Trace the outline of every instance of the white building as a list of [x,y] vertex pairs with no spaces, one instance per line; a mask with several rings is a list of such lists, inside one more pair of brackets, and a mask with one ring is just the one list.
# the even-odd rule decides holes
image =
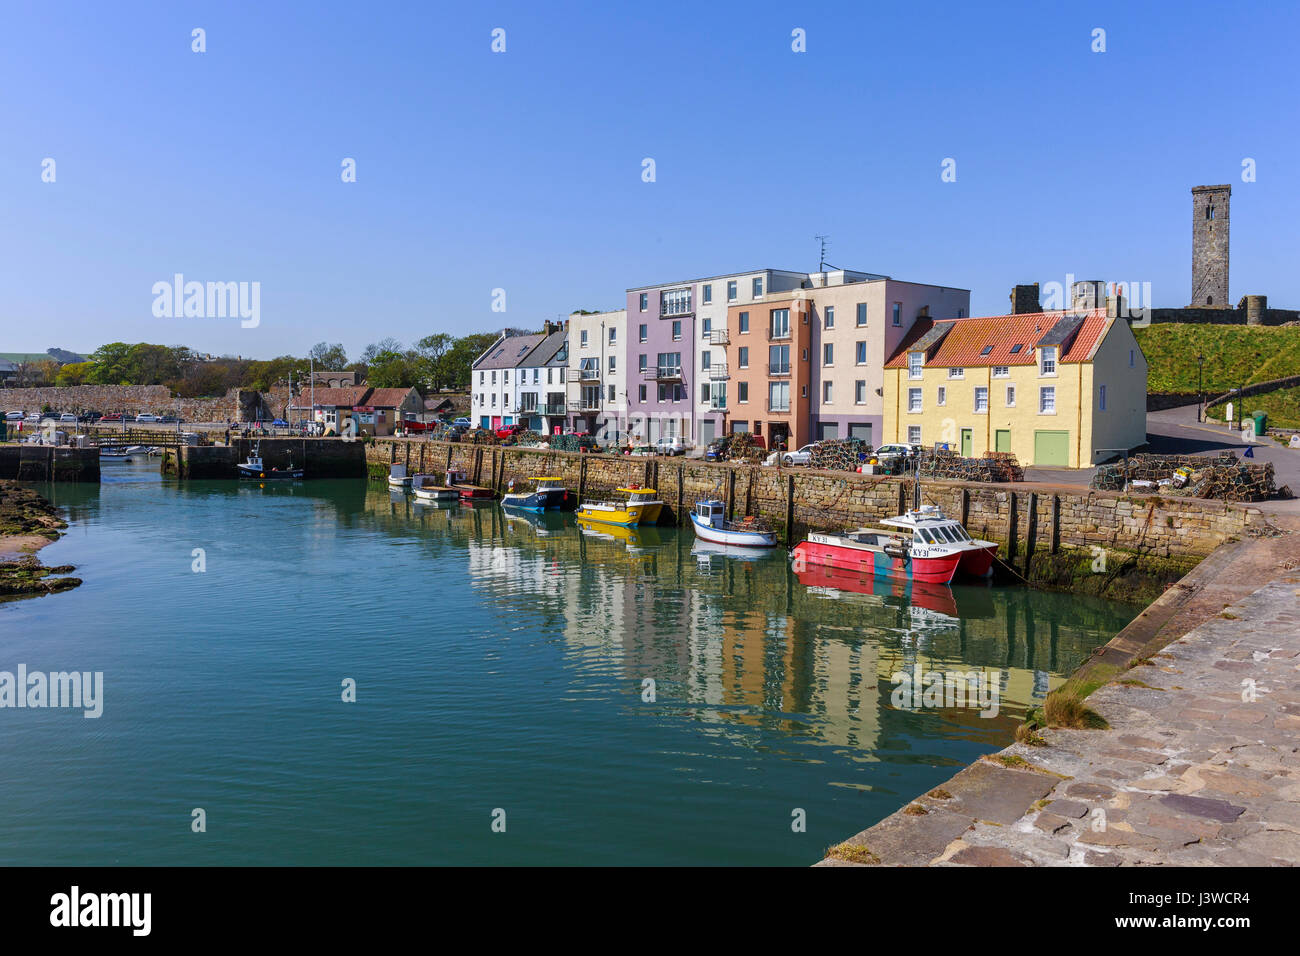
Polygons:
[[485,428],[496,428],[513,424],[519,420],[521,362],[548,337],[545,333],[519,336],[507,336],[503,334],[473,364],[471,378],[471,421]]
[[609,443],[620,443],[626,435],[628,406],[627,383],[627,330],[626,309],[588,314],[572,313],[568,321],[568,385],[569,427],[576,432],[587,432]]

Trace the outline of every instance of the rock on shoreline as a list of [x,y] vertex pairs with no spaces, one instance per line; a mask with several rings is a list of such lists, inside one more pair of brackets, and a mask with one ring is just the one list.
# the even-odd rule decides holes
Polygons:
[[48,594],[76,587],[82,583],[79,578],[63,577],[76,569],[71,565],[44,567],[32,553],[58,539],[67,525],[53,506],[37,492],[11,481],[0,481],[0,600],[15,596]]

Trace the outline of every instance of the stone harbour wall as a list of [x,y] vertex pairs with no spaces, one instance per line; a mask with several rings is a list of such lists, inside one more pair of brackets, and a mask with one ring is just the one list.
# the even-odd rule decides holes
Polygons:
[[48,404],[55,414],[94,411],[102,414],[119,413],[133,415],[144,414],[174,414],[189,422],[214,422],[254,420],[259,406],[266,408],[260,392],[233,389],[220,398],[183,398],[175,395],[165,386],[82,385],[78,386],[0,389],[0,412],[20,411],[40,413]]

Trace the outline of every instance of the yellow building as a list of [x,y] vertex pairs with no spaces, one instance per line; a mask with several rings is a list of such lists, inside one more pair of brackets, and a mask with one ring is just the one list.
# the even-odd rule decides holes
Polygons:
[[991,451],[1012,452],[1021,464],[1082,468],[1110,456],[1101,449],[1132,449],[1146,442],[1146,401],[1147,363],[1126,320],[1100,309],[1083,312],[1042,312],[941,321],[920,321],[885,365],[883,443],[917,443],[930,448],[943,444],[965,456],[979,457]]

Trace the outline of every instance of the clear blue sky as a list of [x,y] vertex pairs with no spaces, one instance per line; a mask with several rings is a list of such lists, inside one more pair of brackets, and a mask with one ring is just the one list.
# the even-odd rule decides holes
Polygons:
[[[832,236],[828,259],[835,265],[971,289],[973,312],[1003,313],[1013,283],[1085,278],[1152,282],[1156,305],[1186,305],[1190,294],[1190,186],[1232,182],[1232,296],[1261,291],[1278,307],[1300,307],[1296,12],[1295,4],[1023,4],[985,13],[966,4],[762,3],[544,4],[222,3],[9,3],[0,44],[0,351],[89,350],[108,340],[151,341],[256,357],[303,352],[318,340],[342,341],[351,355],[386,334],[408,343],[425,334],[535,325],[575,309],[620,308],[625,287],[753,268],[815,269],[818,232]],[[179,271],[189,279],[261,282],[261,326],[250,330],[229,319],[154,319],[151,286]],[[340,182],[342,158],[356,158],[358,183]],[[506,315],[490,311],[493,288],[507,289]],[[1258,182],[1241,182],[1242,158],[1257,160]],[[192,28],[206,29],[207,53],[191,53]],[[642,157],[656,159],[657,183],[641,182]],[[940,182],[943,158],[957,159],[957,182]],[[494,27],[506,29],[507,53],[490,52]],[[807,53],[791,52],[793,28],[807,30]],[[1090,51],[1093,28],[1106,29],[1107,53]],[[56,159],[57,182],[41,183],[43,158]]]

